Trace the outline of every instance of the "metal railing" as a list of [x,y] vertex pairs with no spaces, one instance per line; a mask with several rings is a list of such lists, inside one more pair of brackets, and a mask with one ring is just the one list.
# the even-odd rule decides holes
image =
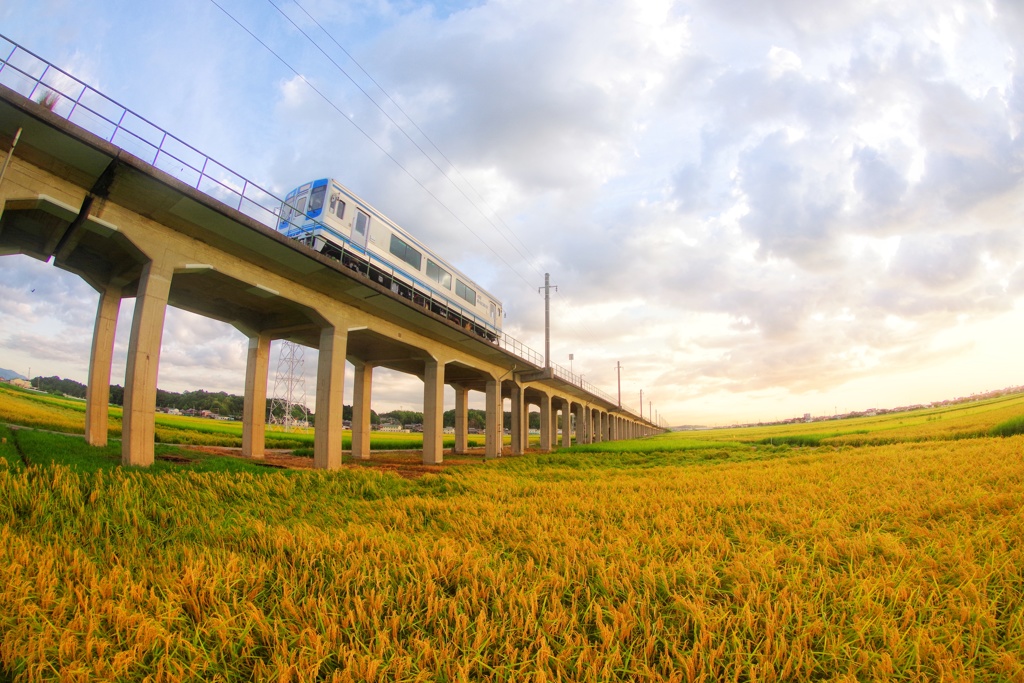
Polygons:
[[[273,229],[277,229],[280,207],[285,204],[283,199],[213,159],[140,115],[121,105],[70,74],[0,34],[0,61],[0,83],[102,139],[115,145],[191,187]],[[544,357],[531,348],[502,332],[493,343],[537,367],[544,368]],[[552,365],[555,376],[613,404],[618,403],[611,396],[560,366]]]

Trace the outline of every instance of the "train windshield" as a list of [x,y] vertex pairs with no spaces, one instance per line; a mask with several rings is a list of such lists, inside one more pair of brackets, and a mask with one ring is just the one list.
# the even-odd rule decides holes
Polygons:
[[310,195],[309,204],[309,213],[313,213],[319,211],[323,206],[325,198],[327,187],[326,185],[321,185],[313,189]]

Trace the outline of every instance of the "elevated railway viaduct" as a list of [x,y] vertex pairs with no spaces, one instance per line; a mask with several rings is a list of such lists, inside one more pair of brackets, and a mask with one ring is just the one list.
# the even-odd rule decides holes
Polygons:
[[[122,463],[143,466],[153,463],[158,364],[167,305],[231,324],[249,338],[243,425],[243,453],[251,458],[263,457],[270,344],[280,338],[318,349],[314,459],[317,468],[338,468],[342,457],[342,403],[346,359],[354,366],[352,456],[368,459],[373,368],[385,367],[423,379],[424,436],[423,463],[441,463],[444,385],[455,388],[456,452],[466,451],[468,391],[481,391],[486,397],[485,457],[498,457],[502,451],[504,399],[511,399],[513,454],[526,449],[528,406],[539,406],[542,450],[570,443],[570,423],[575,421],[577,443],[639,437],[661,430],[561,367],[546,367],[538,355],[509,337],[490,342],[264,225],[278,200],[119,105],[89,106],[86,101],[103,97],[62,72],[62,88],[47,82],[48,64],[41,75],[18,65],[8,56],[0,69],[0,141],[6,170],[0,182],[0,255],[25,254],[79,275],[99,293],[89,366],[85,439],[94,446],[107,444],[108,400],[116,323],[122,298],[135,298],[124,387]],[[40,89],[57,99],[37,104]]]

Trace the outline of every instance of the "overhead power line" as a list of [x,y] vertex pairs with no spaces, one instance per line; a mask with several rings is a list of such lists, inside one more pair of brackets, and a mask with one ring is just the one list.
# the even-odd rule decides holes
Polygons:
[[470,226],[421,181],[393,155],[389,152],[366,131],[356,123],[354,119],[348,116],[323,92],[297,70],[292,65],[215,0],[209,0],[230,19],[270,53],[332,108],[378,149],[443,208],[460,224],[472,234],[498,259],[512,272],[526,284],[532,288],[532,283],[514,267],[497,251],[489,244]]
[[[489,205],[482,194],[415,121],[369,72],[337,41],[331,33],[298,2],[293,2],[305,15],[373,84],[429,144],[474,194],[487,210],[483,211],[449,175],[409,134],[352,76],[329,55],[272,0],[267,1],[317,48],[342,74],[346,76],[416,148],[474,207],[488,223],[497,230],[498,226],[489,218],[487,212],[493,215],[501,225],[505,232],[502,236],[529,266],[539,273],[539,269],[531,263],[530,259],[536,257],[509,226],[505,222],[494,208]],[[525,254],[508,238],[509,234],[526,252]]]
[[[409,122],[472,191],[488,211],[494,216],[504,229],[504,234],[477,204],[450,176],[370,94],[305,31],[272,0],[267,1],[326,58],[341,73],[373,104],[460,193],[519,255],[528,266],[537,273],[541,273],[540,269],[531,261],[536,257],[494,209],[489,205],[484,197],[428,135],[388,92],[332,34],[296,0],[292,1],[318,29],[334,44]],[[587,336],[593,337],[594,333],[580,321],[578,325]],[[527,251],[525,255],[506,235],[510,235]],[[568,301],[556,290],[556,294],[562,301]]]
[[[536,257],[458,168],[387,91],[334,37],[331,33],[296,0],[293,2],[317,28],[346,56],[407,120],[472,191],[487,210],[486,213],[481,207],[422,146],[415,141],[405,128],[388,113],[367,90],[363,87],[273,0],[267,1],[283,17],[368,99],[474,208],[533,271],[540,274],[541,270],[531,262]],[[215,0],[210,0],[215,6],[295,75],[419,186],[460,224],[472,234],[501,262],[523,282],[533,287],[532,283],[436,194],[432,191],[392,154],[378,142],[350,116],[346,115],[339,106],[257,35]],[[578,320],[575,326],[588,336],[595,336],[587,325]],[[502,224],[500,228],[489,216],[488,211]],[[556,296],[565,301],[565,296],[556,290]],[[513,243],[509,235],[522,246],[522,250]]]

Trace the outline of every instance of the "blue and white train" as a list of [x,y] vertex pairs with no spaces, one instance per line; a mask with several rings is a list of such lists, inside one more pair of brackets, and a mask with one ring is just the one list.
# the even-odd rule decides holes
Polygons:
[[373,281],[492,342],[500,338],[503,313],[501,302],[423,245],[408,233],[335,180],[324,177],[304,184],[287,193],[278,218],[278,230],[288,236],[301,241],[318,252],[335,259]]

